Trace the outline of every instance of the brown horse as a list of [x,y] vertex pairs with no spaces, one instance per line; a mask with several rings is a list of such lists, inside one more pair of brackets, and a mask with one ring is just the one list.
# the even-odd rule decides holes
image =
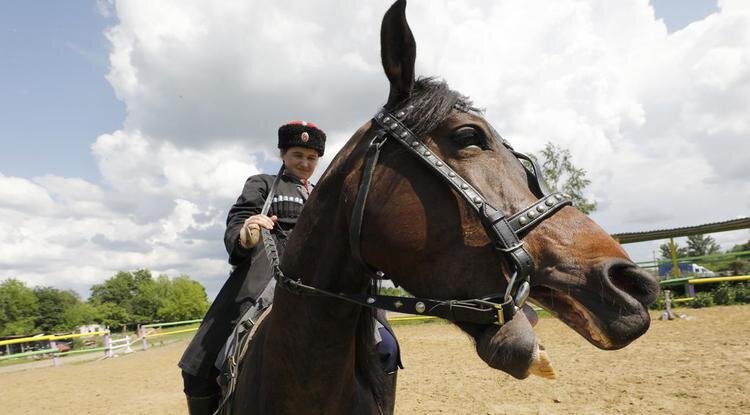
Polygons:
[[[267,414],[376,414],[393,412],[396,375],[385,375],[374,355],[372,309],[331,297],[302,295],[277,287],[272,311],[259,327],[239,373],[236,396],[230,413]],[[465,199],[399,143],[385,144],[376,166],[363,215],[360,243],[363,260],[418,297],[465,299],[480,298],[505,291],[513,266],[505,257],[499,255],[483,223]],[[654,279],[634,265],[621,247],[593,221],[571,206],[564,206],[531,229],[522,239],[536,266],[531,279],[530,300],[554,314],[597,347],[604,349],[622,348],[644,333],[651,324],[646,306],[654,300],[659,289]],[[393,113],[410,110],[404,122],[430,151],[478,190],[495,208],[510,215],[538,202],[537,192],[529,184],[529,173],[479,113],[459,109],[472,106],[469,101],[439,81],[414,78],[415,43],[405,17],[405,0],[399,0],[386,12],[381,29],[381,51],[384,70],[391,84],[386,109]],[[338,293],[366,293],[371,281],[352,254],[349,231],[362,174],[365,154],[379,126],[370,120],[355,133],[329,166],[309,200],[287,245],[281,268],[286,275],[314,287]],[[520,378],[530,375],[539,349],[525,313],[518,313],[507,325],[458,323],[476,342],[478,355],[490,365]]]

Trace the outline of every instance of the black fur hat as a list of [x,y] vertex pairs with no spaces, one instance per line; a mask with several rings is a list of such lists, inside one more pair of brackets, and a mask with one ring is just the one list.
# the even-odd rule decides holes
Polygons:
[[315,124],[303,121],[292,121],[279,127],[278,134],[278,148],[284,149],[296,146],[310,148],[316,150],[322,157],[324,153],[326,136],[324,132],[315,125]]

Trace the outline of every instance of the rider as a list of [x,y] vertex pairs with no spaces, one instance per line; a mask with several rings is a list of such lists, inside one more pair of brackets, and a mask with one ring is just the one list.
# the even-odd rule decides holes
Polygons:
[[302,121],[294,121],[281,126],[278,131],[278,147],[285,167],[268,216],[260,214],[275,176],[264,174],[255,175],[248,178],[241,194],[229,211],[224,239],[225,244],[233,270],[208,311],[202,323],[179,363],[182,373],[190,414],[212,414],[218,405],[221,390],[215,378],[220,374],[216,367],[216,359],[234,328],[238,318],[251,308],[271,278],[265,251],[251,235],[256,234],[260,227],[276,230],[274,234],[280,254],[284,253],[285,237],[293,227],[312,188],[309,181],[324,151],[326,136],[316,125]]
[[[194,338],[188,346],[179,363],[182,372],[190,415],[211,414],[217,409],[222,390],[215,379],[220,374],[216,367],[224,363],[216,360],[240,318],[249,314],[255,317],[272,299],[272,274],[265,251],[257,237],[261,227],[271,230],[277,246],[279,255],[283,254],[289,232],[293,229],[313,186],[309,182],[324,151],[326,134],[314,124],[302,121],[293,121],[280,127],[278,131],[278,146],[283,163],[283,172],[277,187],[268,216],[260,214],[275,177],[265,174],[254,175],[248,178],[241,194],[228,213],[224,241],[233,270],[208,311]],[[397,344],[391,334],[381,326],[376,334],[379,341],[378,349],[387,371],[395,371],[398,357]]]

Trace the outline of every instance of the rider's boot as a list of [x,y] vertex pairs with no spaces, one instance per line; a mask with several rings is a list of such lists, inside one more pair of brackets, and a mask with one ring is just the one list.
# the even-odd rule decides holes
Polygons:
[[218,395],[214,395],[202,397],[193,397],[186,394],[189,415],[213,415],[218,408],[220,396]]

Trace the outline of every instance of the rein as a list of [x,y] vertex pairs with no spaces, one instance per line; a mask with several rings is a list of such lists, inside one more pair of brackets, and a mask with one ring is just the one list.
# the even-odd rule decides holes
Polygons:
[[[563,207],[572,204],[570,197],[562,193],[549,193],[538,177],[539,168],[535,162],[527,156],[517,152],[501,137],[502,144],[517,157],[531,163],[532,169],[523,166],[539,200],[528,207],[509,217],[491,205],[481,193],[429,149],[402,121],[414,107],[410,105],[393,115],[384,109],[376,114],[373,119],[379,127],[370,143],[366,153],[359,188],[353,209],[349,233],[350,249],[353,257],[370,276],[371,289],[376,286],[375,281],[384,278],[385,274],[367,264],[362,257],[360,245],[362,223],[366,201],[381,149],[389,141],[394,141],[404,146],[465,199],[478,215],[496,251],[507,258],[513,271],[504,294],[491,295],[480,299],[446,300],[412,297],[386,296],[373,293],[353,294],[332,292],[311,286],[286,276],[280,269],[278,251],[269,230],[262,228],[261,233],[268,258],[278,284],[294,294],[332,297],[362,306],[409,314],[433,316],[456,322],[464,322],[484,325],[495,324],[501,326],[511,319],[527,300],[530,290],[530,279],[535,270],[535,265],[521,238],[530,229]],[[278,180],[275,180],[267,197],[267,202],[275,194]],[[268,214],[269,203],[265,204],[262,214]],[[458,110],[466,112],[467,108],[456,106]]]

